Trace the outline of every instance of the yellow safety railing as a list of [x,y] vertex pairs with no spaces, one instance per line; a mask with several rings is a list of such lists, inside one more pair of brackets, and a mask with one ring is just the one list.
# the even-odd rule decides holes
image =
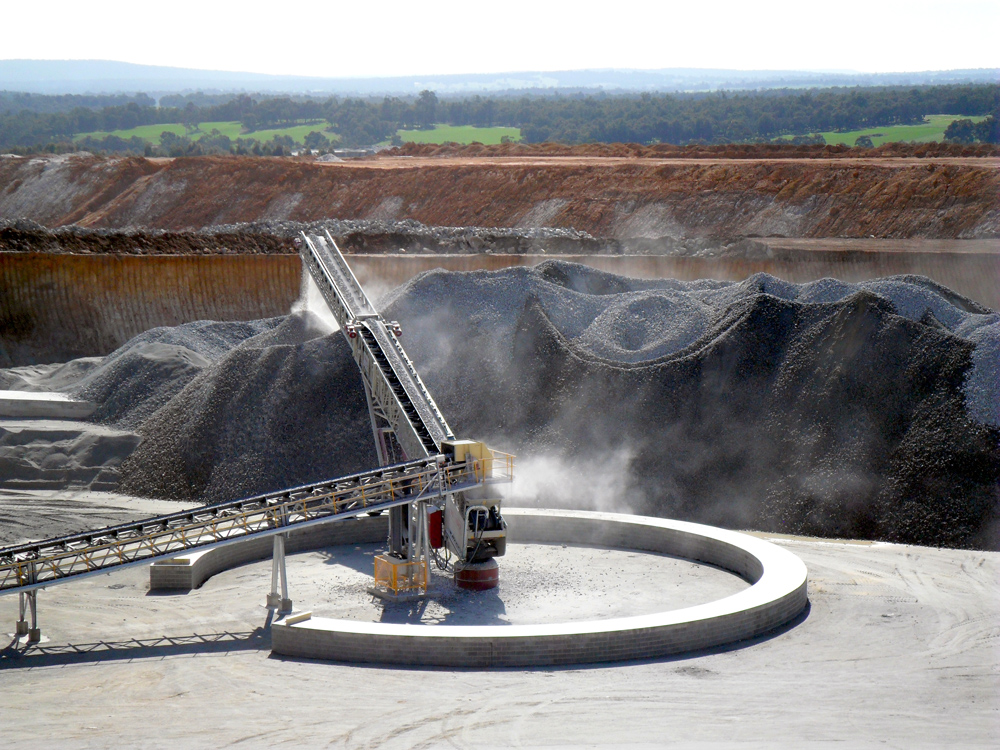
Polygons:
[[470,482],[478,484],[508,482],[513,481],[515,455],[499,451],[491,451],[491,456],[480,458],[469,457],[464,464],[459,464],[449,469],[447,480],[454,483],[466,483]]

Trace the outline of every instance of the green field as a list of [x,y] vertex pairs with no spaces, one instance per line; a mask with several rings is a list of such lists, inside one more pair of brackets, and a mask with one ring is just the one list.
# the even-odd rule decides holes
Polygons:
[[89,136],[97,139],[101,139],[109,135],[117,136],[127,140],[134,136],[158,144],[160,133],[167,131],[183,137],[188,131],[183,124],[157,124],[141,126],[125,130],[119,130],[107,132],[99,131],[78,134],[74,137],[74,141],[78,141]]
[[465,144],[476,142],[486,145],[500,144],[502,136],[507,136],[513,140],[520,140],[520,129],[512,127],[488,127],[435,125],[434,130],[402,130],[396,131],[404,142],[435,144],[450,142]]
[[159,146],[161,132],[169,132],[196,140],[216,129],[223,135],[227,136],[234,141],[238,138],[251,138],[262,142],[271,140],[275,135],[289,135],[298,143],[309,133],[315,131],[323,133],[331,142],[339,139],[335,134],[324,132],[327,125],[326,121],[321,121],[278,129],[260,130],[242,134],[241,122],[209,122],[201,123],[191,132],[183,124],[169,124],[147,125],[129,129],[106,132],[81,133],[75,136],[73,140],[77,141],[89,136],[99,139],[111,134],[127,140],[136,136]]
[[[970,119],[975,122],[983,121],[984,117],[966,117],[959,115],[927,115],[923,124],[915,125],[878,127],[845,132],[830,131],[821,133],[827,144],[834,145],[841,144],[853,146],[858,137],[864,135],[870,136],[874,145],[878,146],[892,142],[940,142],[944,140],[944,132],[950,123],[958,119]],[[786,136],[779,140],[788,140]]]

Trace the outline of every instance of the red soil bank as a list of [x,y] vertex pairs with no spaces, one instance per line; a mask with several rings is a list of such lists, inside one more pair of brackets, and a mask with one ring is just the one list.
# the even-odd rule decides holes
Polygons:
[[[26,217],[50,226],[70,224],[114,228],[141,226],[175,230],[262,219],[414,219],[428,225],[573,227],[600,237],[736,237],[741,236],[931,238],[1000,237],[1000,163],[995,157],[973,158],[958,148],[913,149],[901,157],[886,149],[873,151],[791,148],[785,151],[710,153],[626,146],[559,147],[493,149],[474,147],[411,149],[417,156],[392,156],[330,164],[281,158],[213,157],[155,160],[132,157],[109,159],[86,156],[0,160],[0,218]],[[642,155],[628,155],[628,149],[643,149]]]

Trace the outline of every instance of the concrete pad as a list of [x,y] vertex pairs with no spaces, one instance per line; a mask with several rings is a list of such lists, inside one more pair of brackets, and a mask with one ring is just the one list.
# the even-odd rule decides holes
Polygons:
[[97,409],[95,403],[74,399],[62,393],[52,392],[20,391],[0,390],[0,418],[28,419],[33,418],[64,419],[86,419]]
[[[917,748],[993,748],[1000,744],[1000,661],[996,644],[1000,634],[1000,553],[893,545],[770,539],[793,552],[810,568],[810,609],[798,625],[779,636],[683,657],[579,668],[500,669],[489,671],[365,667],[272,657],[262,601],[270,583],[270,561],[252,563],[216,575],[197,590],[181,596],[147,595],[148,573],[140,567],[42,591],[38,596],[42,643],[24,653],[0,652],[4,739],[11,745],[83,747],[205,748],[291,745],[342,748],[460,747],[605,748],[701,747],[724,748]],[[289,556],[291,597],[312,609],[339,576],[350,582],[353,556],[335,549]],[[0,597],[0,633],[14,634],[18,597]],[[168,504],[157,501],[144,513],[141,499],[127,498],[116,512],[152,515]],[[88,521],[82,499],[64,503],[66,515]],[[612,578],[617,568],[596,558],[591,576]],[[107,496],[94,519],[113,508]],[[49,525],[61,521],[53,505]]]
[[[353,662],[460,667],[547,666],[657,657],[712,647],[761,635],[793,620],[806,606],[806,568],[795,555],[759,539],[709,526],[662,519],[617,514],[513,508],[505,511],[510,539],[534,542],[568,542],[631,548],[688,558],[732,571],[753,585],[728,597],[686,608],[613,618],[525,625],[440,625],[376,623],[313,617],[305,621],[276,623],[272,628],[272,649],[278,654]],[[651,588],[656,588],[654,576],[647,576]]]

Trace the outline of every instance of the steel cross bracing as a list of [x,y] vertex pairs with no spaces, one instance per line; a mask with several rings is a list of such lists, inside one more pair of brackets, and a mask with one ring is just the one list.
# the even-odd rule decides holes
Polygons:
[[183,552],[241,542],[249,538],[277,534],[319,523],[327,523],[465,489],[503,478],[504,471],[494,471],[494,478],[484,479],[471,464],[447,464],[438,455],[323,482],[236,501],[222,503],[82,533],[0,549],[0,594],[29,591],[108,570],[174,557]]
[[380,419],[393,431],[395,438],[408,458],[437,455],[443,440],[454,439],[454,435],[416,370],[387,323],[377,312],[360,285],[330,234],[326,231],[325,236],[301,234],[299,246],[302,259],[346,337],[361,371],[374,423]]

